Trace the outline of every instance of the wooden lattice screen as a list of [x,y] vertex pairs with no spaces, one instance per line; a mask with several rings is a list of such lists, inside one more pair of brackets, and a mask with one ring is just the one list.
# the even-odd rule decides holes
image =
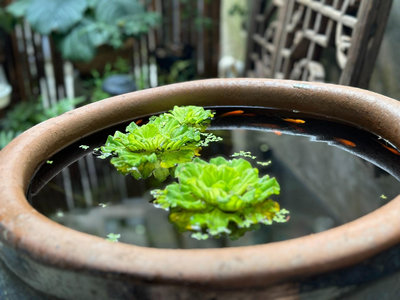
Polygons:
[[254,0],[250,17],[246,66],[246,72],[249,77],[260,77],[281,78],[314,81],[323,81],[367,88],[382,38],[392,1],[367,0]]

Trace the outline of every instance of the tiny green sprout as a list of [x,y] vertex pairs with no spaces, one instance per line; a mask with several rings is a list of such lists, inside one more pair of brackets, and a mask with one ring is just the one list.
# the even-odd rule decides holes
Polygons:
[[253,156],[250,151],[242,151],[234,153],[230,156],[233,157],[244,157],[254,159],[256,159],[256,156]]
[[270,161],[264,162],[258,161],[257,164],[263,166],[269,166],[271,163],[271,159]]
[[108,204],[106,203],[99,203],[98,205],[99,207],[104,208],[108,206]]
[[90,149],[89,148],[89,146],[87,145],[80,145],[79,148],[80,148],[84,150]]
[[49,164],[53,164],[53,161],[51,160],[47,160],[46,163]]
[[64,216],[64,212],[60,210],[56,212],[56,216],[59,218],[63,217]]
[[121,236],[120,234],[111,233],[110,232],[107,236],[106,240],[112,242],[118,242],[118,241]]
[[380,196],[381,199],[386,200],[387,198],[387,196],[383,194]]
[[224,140],[220,137],[218,137],[212,134],[208,133],[202,133],[200,134],[206,138],[204,140],[200,142],[199,146],[203,147],[207,147],[211,142],[218,142]]
[[268,145],[264,143],[265,144],[261,144],[260,146],[260,150],[263,152],[267,152],[269,150],[269,146]]

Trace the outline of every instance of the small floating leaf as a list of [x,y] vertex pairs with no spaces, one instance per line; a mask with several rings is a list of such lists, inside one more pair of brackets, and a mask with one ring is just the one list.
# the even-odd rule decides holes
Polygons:
[[80,145],[79,148],[80,148],[84,150],[90,149],[89,148],[89,146],[87,145]]
[[241,151],[234,153],[230,156],[233,157],[245,157],[253,159],[256,159],[256,156],[253,156],[250,151]]
[[59,209],[56,213],[56,215],[59,219],[60,218],[64,217],[64,212],[60,210]]
[[259,161],[256,163],[262,166],[269,166],[271,163],[271,161],[263,162]]
[[49,164],[53,164],[53,161],[51,160],[47,160],[46,163]]
[[382,199],[386,200],[387,198],[387,196],[383,194],[379,197]]
[[120,234],[111,233],[110,232],[107,236],[106,240],[112,242],[118,242],[118,241],[121,236]]

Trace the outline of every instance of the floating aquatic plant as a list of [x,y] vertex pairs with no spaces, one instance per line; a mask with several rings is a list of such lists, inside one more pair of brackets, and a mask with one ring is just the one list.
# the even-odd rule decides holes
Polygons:
[[112,242],[118,242],[121,236],[120,234],[111,233],[110,232],[107,236],[106,240]]
[[174,169],[177,164],[191,161],[199,152],[202,146],[207,146],[209,142],[221,140],[213,134],[204,132],[208,126],[211,119],[214,115],[210,110],[206,110],[202,107],[192,106],[179,107],[175,106],[173,110],[158,116],[152,116],[147,124],[140,126],[133,122],[126,128],[126,133],[116,131],[114,136],[109,136],[105,145],[101,147],[102,157],[113,156],[111,162],[122,174],[130,174],[136,179],[147,178],[152,175],[160,181],[164,181]]
[[175,224],[180,231],[193,231],[192,237],[199,239],[206,239],[210,236],[217,236],[226,235],[233,239],[240,237],[247,231],[253,229],[260,224],[270,225],[274,222],[285,222],[288,211],[280,208],[279,204],[268,197],[280,194],[280,187],[275,178],[271,178],[267,175],[260,178],[258,169],[252,167],[248,161],[241,159],[226,160],[222,157],[215,157],[209,163],[196,157],[192,162],[179,164],[175,171],[175,176],[180,182],[167,185],[165,189],[158,189],[151,192],[155,198],[154,203],[164,209],[169,210],[169,220]]

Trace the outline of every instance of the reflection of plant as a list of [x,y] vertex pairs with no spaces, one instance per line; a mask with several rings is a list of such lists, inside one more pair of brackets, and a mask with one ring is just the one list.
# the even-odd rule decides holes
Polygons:
[[7,11],[16,17],[24,17],[34,30],[44,35],[52,35],[58,44],[64,59],[88,61],[94,57],[97,47],[104,45],[108,45],[118,48],[122,46],[127,38],[137,36],[146,32],[158,22],[158,14],[146,11],[140,1],[136,0],[44,0],[16,0],[7,7]]
[[1,130],[0,135],[0,149],[4,147],[9,142],[18,135],[24,131],[37,124],[50,118],[57,116],[74,108],[78,104],[82,103],[85,100],[82,98],[76,98],[72,99],[64,99],[60,100],[50,108],[44,109],[40,101],[30,102],[22,102],[16,105],[6,114],[5,118],[1,120],[0,125]]
[[218,236],[225,234],[234,239],[243,235],[246,231],[251,230],[259,223],[269,225],[273,222],[286,222],[285,216],[289,211],[280,208],[278,203],[268,198],[274,194],[279,194],[280,188],[275,178],[271,178],[267,175],[259,179],[258,169],[252,168],[250,163],[243,159],[227,160],[221,157],[213,158],[208,163],[196,157],[192,162],[179,164],[174,172],[180,183],[172,183],[163,190],[154,190],[155,204],[170,211],[169,219],[182,231],[189,231],[196,232],[191,236],[200,239],[205,239],[211,236]]
[[102,157],[113,155],[111,162],[122,174],[131,174],[135,179],[147,178],[152,175],[160,181],[164,181],[177,164],[190,161],[200,151],[201,147],[217,139],[214,135],[207,133],[203,133],[214,114],[209,110],[205,110],[201,107],[189,106],[184,107],[175,107],[171,112],[151,117],[147,124],[139,126],[133,121],[126,129],[127,133],[125,134],[118,131],[113,136],[109,136],[105,145],[101,147]]

